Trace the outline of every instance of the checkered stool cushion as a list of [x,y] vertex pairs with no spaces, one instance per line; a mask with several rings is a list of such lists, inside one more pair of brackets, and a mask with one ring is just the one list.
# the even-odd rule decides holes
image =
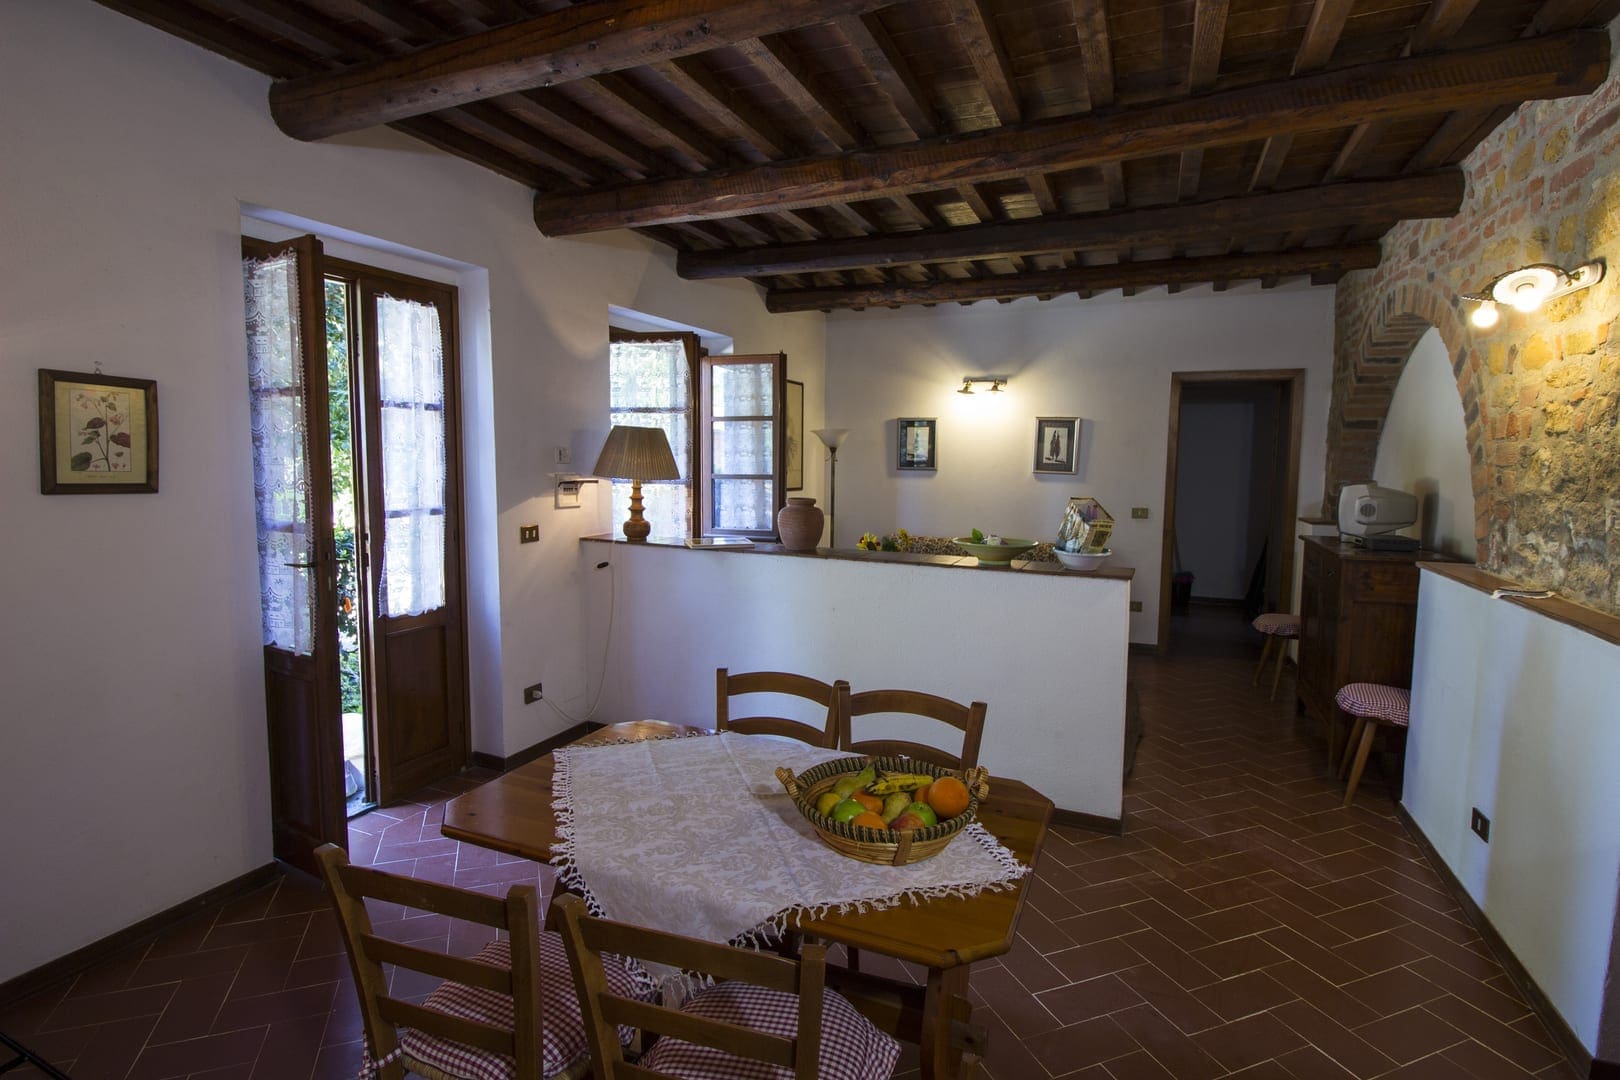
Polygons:
[[1352,715],[1374,719],[1399,726],[1408,726],[1410,694],[1408,690],[1386,685],[1362,682],[1349,684],[1338,690],[1335,701],[1339,708]]
[[[545,1077],[553,1076],[590,1052],[571,972],[562,938],[555,932],[542,932],[538,938],[541,965],[542,1071]],[[514,1058],[401,1027],[400,1044],[407,1055],[463,1080],[512,1080],[517,1072]],[[509,1029],[514,1026],[513,998],[491,990],[445,981],[424,1001],[423,1006],[459,1017]],[[604,964],[610,988],[614,994],[643,997],[621,963]],[[489,942],[473,959],[495,966],[511,967],[510,945],[505,939]],[[633,1030],[620,1026],[619,1036],[626,1045],[631,1041]]]
[[[817,1073],[819,1080],[879,1080],[890,1076],[899,1055],[899,1042],[879,1030],[836,991],[824,990],[820,1049]],[[725,982],[698,992],[682,1006],[682,1011],[707,1018],[750,1027],[790,1039],[797,1033],[798,1003],[797,995],[736,982]],[[793,1071],[754,1060],[738,1058],[720,1050],[664,1036],[638,1063],[643,1067],[693,1080],[791,1080]]]
[[1295,639],[1301,635],[1301,616],[1285,613],[1266,613],[1255,618],[1252,624],[1253,628],[1264,634]]

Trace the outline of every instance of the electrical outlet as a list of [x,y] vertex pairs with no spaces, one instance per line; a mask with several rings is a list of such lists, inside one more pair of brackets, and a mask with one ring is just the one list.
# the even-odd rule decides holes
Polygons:
[[1135,600],[1129,602],[1129,610],[1132,612],[1143,612],[1143,603],[1140,601],[1133,601]]
[[1149,508],[1145,507],[1133,507],[1131,510],[1131,517],[1134,519],[1149,519]]
[[537,683],[523,689],[523,704],[531,704],[542,700],[542,683]]
[[1470,828],[1476,834],[1485,842],[1489,844],[1491,822],[1477,807],[1472,808]]
[[564,446],[555,447],[554,454],[554,460],[556,464],[567,464],[571,463],[571,448]]
[[526,544],[539,541],[539,528],[537,524],[535,525],[526,525],[520,526],[520,543]]

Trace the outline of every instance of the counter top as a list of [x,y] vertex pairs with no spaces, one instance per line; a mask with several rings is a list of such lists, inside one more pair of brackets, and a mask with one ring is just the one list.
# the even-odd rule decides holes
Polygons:
[[[1557,595],[1544,598],[1509,596],[1500,598],[1616,645],[1620,645],[1620,617],[1579,604]],[[1499,589],[1532,589],[1536,588],[1495,575],[1474,565],[1460,562],[1441,562],[1419,561],[1419,570],[1430,572],[1489,595]]]
[[[731,555],[771,555],[779,557],[864,562],[880,562],[996,571],[1003,568],[996,565],[981,565],[979,560],[969,555],[933,555],[904,552],[819,548],[812,552],[789,551],[779,544],[755,541],[752,547],[688,549],[683,539],[654,537],[634,545],[689,550],[696,554],[715,552]],[[1091,578],[1130,581],[1134,579],[1135,568],[1109,562],[1094,570],[1087,571],[1066,569],[1060,563],[1014,559],[1010,568],[1015,571],[1075,578]],[[624,537],[611,534],[583,536],[582,541],[632,546]]]

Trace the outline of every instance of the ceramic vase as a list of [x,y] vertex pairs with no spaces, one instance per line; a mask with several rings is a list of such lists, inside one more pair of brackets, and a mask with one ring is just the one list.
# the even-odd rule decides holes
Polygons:
[[788,550],[805,552],[814,551],[819,543],[824,525],[824,512],[815,505],[815,499],[806,497],[788,497],[787,503],[777,515],[777,528],[782,546]]

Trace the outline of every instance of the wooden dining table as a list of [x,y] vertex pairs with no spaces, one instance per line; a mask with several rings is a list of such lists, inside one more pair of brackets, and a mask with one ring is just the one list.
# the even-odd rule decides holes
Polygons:
[[[984,1050],[984,1028],[972,1022],[967,994],[970,964],[1009,952],[1030,879],[1025,875],[1011,889],[982,891],[972,896],[903,900],[891,908],[796,917],[788,925],[799,934],[919,965],[927,973],[924,985],[837,966],[828,967],[828,981],[885,1030],[920,1047],[920,1071],[925,1078],[957,1078]],[[441,833],[456,840],[542,862],[550,861],[558,837],[553,788],[555,759],[548,753],[448,802]],[[1044,841],[1053,803],[1020,781],[991,777],[989,798],[980,805],[978,821],[1024,864],[1032,866]],[[713,734],[706,729],[655,721],[637,721],[600,728],[573,744],[580,746]]]

